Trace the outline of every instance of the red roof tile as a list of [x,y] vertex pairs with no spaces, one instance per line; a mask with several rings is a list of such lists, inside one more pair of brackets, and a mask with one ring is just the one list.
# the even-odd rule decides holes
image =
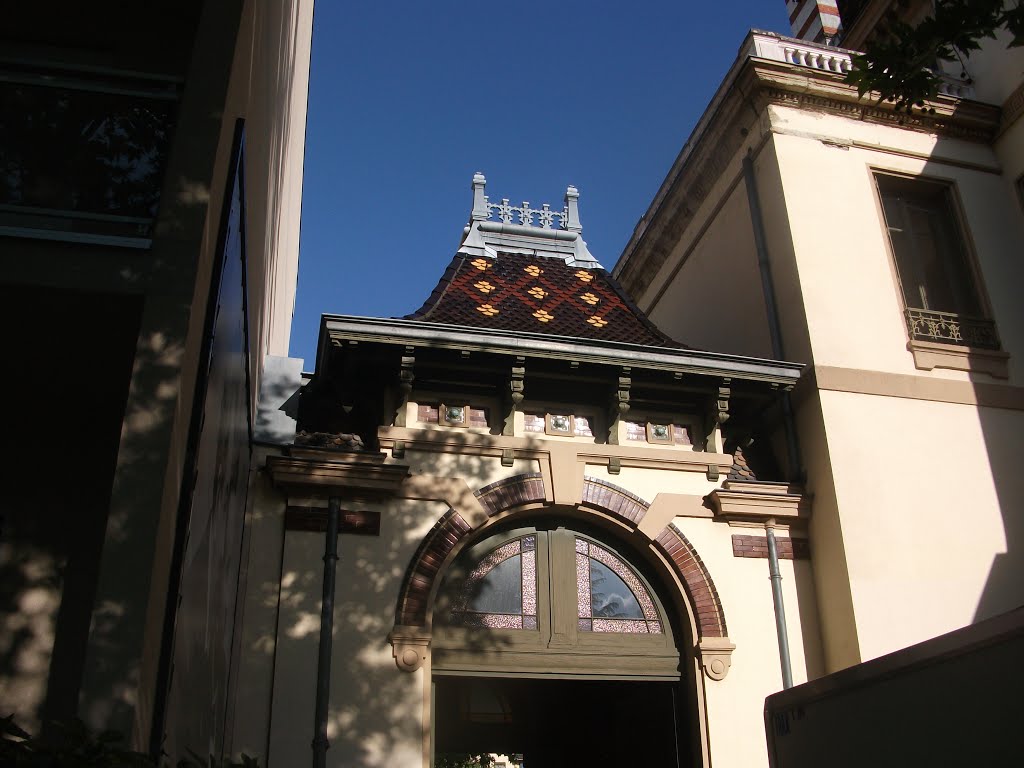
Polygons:
[[571,266],[556,258],[499,252],[496,259],[457,254],[423,307],[405,319],[499,330],[536,332],[562,336],[664,347],[684,347],[658,330],[604,269],[587,269]]

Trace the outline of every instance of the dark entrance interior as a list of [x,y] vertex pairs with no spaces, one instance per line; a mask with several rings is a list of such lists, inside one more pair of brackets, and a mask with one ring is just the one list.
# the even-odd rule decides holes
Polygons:
[[678,684],[669,682],[566,680],[460,677],[435,677],[435,756],[493,753],[522,757],[523,768],[614,765],[629,766],[690,766],[690,750],[679,730]]

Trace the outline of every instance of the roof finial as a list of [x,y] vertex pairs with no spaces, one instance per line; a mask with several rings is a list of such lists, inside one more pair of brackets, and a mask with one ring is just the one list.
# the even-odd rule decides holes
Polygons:
[[569,185],[566,192],[565,199],[567,217],[565,229],[570,232],[582,232],[582,226],[579,218],[578,205],[579,192],[575,186]]
[[473,208],[471,216],[471,221],[486,220],[489,218],[489,213],[486,196],[484,192],[486,183],[486,178],[482,172],[477,171],[473,176],[472,187],[474,195],[473,200]]

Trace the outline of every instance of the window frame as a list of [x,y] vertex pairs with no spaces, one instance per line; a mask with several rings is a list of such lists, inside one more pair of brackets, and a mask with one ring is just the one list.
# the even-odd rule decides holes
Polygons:
[[[888,256],[895,291],[901,311],[901,323],[906,340],[906,348],[911,354],[915,367],[921,370],[940,368],[985,373],[1000,378],[1008,377],[1008,354],[1003,350],[970,229],[955,179],[911,173],[872,165],[868,169],[874,191],[876,207]],[[996,342],[993,348],[972,346],[955,342],[915,338],[910,326],[910,312],[914,310],[958,317],[957,313],[936,311],[910,305],[907,299],[885,209],[883,193],[879,180],[882,176],[936,185],[944,188],[952,218],[952,224],[959,238],[964,264],[978,306],[978,317],[959,315],[966,319],[990,323]]]
[[[680,680],[680,655],[670,614],[654,586],[632,558],[582,526],[559,523],[551,526],[521,526],[490,535],[461,552],[445,575],[435,599],[432,642],[432,664],[435,671],[460,674],[503,672],[537,676],[586,676],[596,678],[630,678],[658,680]],[[452,606],[450,579],[468,575],[476,563],[496,548],[511,540],[531,534],[536,536],[537,568],[537,629],[496,629],[448,624],[444,614]],[[662,630],[661,634],[581,631],[578,627],[575,538],[579,537],[594,543],[616,556],[633,571],[648,591],[658,613]]]

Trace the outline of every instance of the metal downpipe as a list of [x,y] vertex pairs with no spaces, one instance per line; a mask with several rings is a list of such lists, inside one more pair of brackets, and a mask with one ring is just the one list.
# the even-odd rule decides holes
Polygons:
[[327,732],[330,686],[333,631],[333,611],[336,569],[338,559],[337,548],[340,502],[337,497],[330,497],[328,507],[324,562],[324,568],[316,695],[314,737],[312,742],[313,758],[313,768],[326,768],[326,752],[329,747]]
[[[763,296],[765,303],[773,357],[778,360],[784,359],[784,351],[777,305],[766,240],[762,213],[751,154],[743,158],[742,165],[761,280]],[[801,479],[803,472],[789,392],[782,392],[783,423],[786,441],[790,479],[796,481]]]
[[770,577],[771,581],[783,684],[784,689],[792,688],[793,684],[785,611],[782,593],[782,578],[780,573],[777,546],[774,530],[775,525],[774,520],[769,520],[765,525],[768,548]]
[[[784,354],[781,331],[761,208],[752,157],[749,153],[742,159],[742,165],[763,292],[773,354],[778,359],[782,359]],[[787,689],[793,686],[790,655],[776,541],[774,531],[774,519],[765,524],[769,554],[769,564],[783,683],[783,687]],[[803,471],[791,402],[789,392],[783,392],[781,401],[789,467],[790,480],[802,480]]]

